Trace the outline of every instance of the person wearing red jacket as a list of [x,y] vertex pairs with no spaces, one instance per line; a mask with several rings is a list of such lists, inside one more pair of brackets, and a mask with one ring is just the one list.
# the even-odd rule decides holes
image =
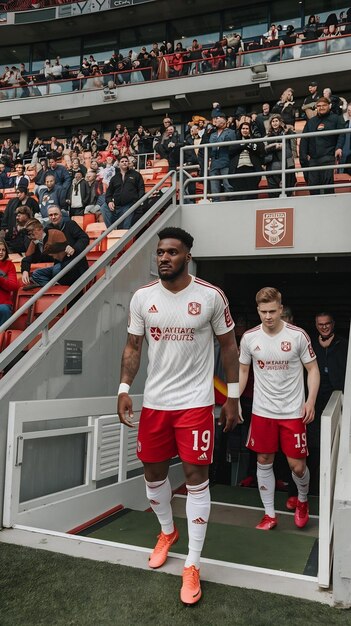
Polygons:
[[12,314],[13,296],[13,292],[17,290],[18,286],[15,265],[9,258],[9,253],[7,245],[3,239],[0,239],[0,326],[6,322],[10,318]]

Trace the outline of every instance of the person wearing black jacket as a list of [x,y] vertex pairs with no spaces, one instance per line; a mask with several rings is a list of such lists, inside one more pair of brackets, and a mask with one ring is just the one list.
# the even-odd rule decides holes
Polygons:
[[90,199],[90,189],[87,182],[83,177],[83,172],[79,169],[75,171],[71,186],[68,190],[67,197],[66,201],[69,207],[70,217],[77,216],[83,216],[85,208],[88,204]]
[[50,222],[45,228],[45,232],[48,232],[49,230],[54,228],[63,232],[67,241],[67,246],[66,250],[67,254],[78,254],[84,250],[89,244],[89,237],[81,227],[73,220],[67,220],[63,218],[62,210],[58,206],[52,205],[48,210],[48,215]]
[[[119,169],[111,180],[105,195],[105,202],[102,206],[101,209],[106,226],[109,227],[129,209],[134,204],[145,194],[145,187],[143,178],[138,171],[129,169],[129,163],[127,155],[119,158]],[[133,217],[132,213],[117,227],[120,229],[129,229],[132,223]]]
[[[330,112],[330,101],[324,97],[320,97],[316,104],[317,115],[308,120],[302,133],[318,132],[318,137],[302,137],[300,144],[300,160],[302,167],[311,166],[333,165],[341,160],[345,138],[344,134],[324,135],[322,131],[332,130],[336,130],[344,128],[344,122],[343,117]],[[313,185],[317,188],[309,190],[311,195],[316,195],[322,193],[335,193],[333,188],[323,190],[324,185],[334,184],[333,169],[328,170],[308,171],[308,181],[309,185]]]
[[[43,286],[53,278],[70,262],[77,257],[85,246],[81,250],[74,241],[72,237],[71,241],[76,247],[70,245],[65,232],[58,228],[52,227],[45,230],[39,220],[33,219],[26,226],[28,236],[30,240],[30,244],[27,250],[26,255],[22,260],[21,264],[22,280],[25,290]],[[86,258],[83,258],[70,272],[59,281],[59,284],[66,285],[71,285],[81,275],[88,269],[88,263]],[[47,246],[56,243],[65,244],[61,248],[60,252],[64,252],[62,258],[58,259],[53,255],[50,253],[55,251]],[[30,277],[30,271],[32,263],[48,263],[53,263],[50,267],[42,268],[35,270]]]
[[9,200],[6,206],[1,223],[1,231],[5,231],[0,236],[4,237],[7,240],[12,238],[13,233],[16,228],[16,211],[18,207],[27,206],[31,210],[33,215],[40,212],[38,202],[33,198],[28,195],[28,187],[25,185],[16,188],[16,197]]
[[[284,135],[293,135],[291,130],[285,130],[284,123],[279,114],[273,114],[270,120],[270,126],[267,135],[276,141],[268,142],[265,148],[266,155],[265,159],[267,171],[282,170],[282,149],[283,145],[281,137]],[[285,165],[286,169],[294,169],[294,159],[291,140],[286,142]],[[273,174],[266,176],[269,189],[275,189],[281,187],[282,174]],[[295,173],[286,173],[286,187],[294,187],[296,183],[296,177]],[[280,191],[269,195],[269,197],[279,197]],[[286,194],[292,196],[292,190]]]
[[[263,142],[256,143],[251,124],[247,122],[243,122],[239,127],[237,131],[237,139],[247,140],[252,139],[249,143],[244,142],[239,144],[235,144],[231,147],[232,153],[232,157],[230,163],[229,173],[241,174],[253,172],[261,172],[264,158],[264,146]],[[261,175],[247,177],[230,179],[234,191],[241,191],[245,193],[239,196],[233,196],[233,200],[245,200],[256,199],[258,195],[252,194],[247,194],[244,192],[257,189],[260,181]]]

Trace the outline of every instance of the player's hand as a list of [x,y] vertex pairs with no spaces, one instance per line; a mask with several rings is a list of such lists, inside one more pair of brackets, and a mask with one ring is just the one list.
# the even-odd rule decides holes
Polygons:
[[117,401],[117,412],[120,422],[129,427],[134,428],[133,420],[134,415],[133,413],[132,400],[128,393],[119,393]]
[[233,430],[236,426],[240,420],[239,411],[239,403],[238,399],[232,398],[228,398],[222,407],[219,422],[220,425],[224,426],[223,432],[229,432]]
[[307,402],[306,402],[304,406],[304,411],[302,416],[303,422],[304,424],[308,424],[312,422],[314,420],[315,416],[315,410],[314,405]]

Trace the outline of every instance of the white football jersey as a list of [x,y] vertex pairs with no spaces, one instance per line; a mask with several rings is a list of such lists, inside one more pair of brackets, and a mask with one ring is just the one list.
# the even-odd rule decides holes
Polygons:
[[221,335],[233,330],[234,326],[226,295],[218,288],[191,275],[191,282],[186,288],[177,293],[173,293],[166,289],[159,280],[142,287],[133,295],[130,306],[130,315],[128,333],[136,335],[145,335],[148,346],[148,356],[149,360],[144,395],[144,407],[162,410],[176,410],[214,405],[213,375],[214,371],[214,346],[213,335]]
[[263,417],[286,419],[298,418],[302,416],[305,399],[303,371],[303,365],[316,359],[308,334],[303,329],[284,322],[284,328],[276,335],[268,335],[263,329],[261,325],[248,331],[243,335],[240,345],[240,363],[248,365],[253,361],[254,379],[254,391],[252,412],[256,415]]

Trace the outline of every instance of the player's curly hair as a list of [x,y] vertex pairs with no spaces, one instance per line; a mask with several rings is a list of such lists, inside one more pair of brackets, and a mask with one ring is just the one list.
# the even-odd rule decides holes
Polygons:
[[275,288],[271,287],[265,287],[260,290],[256,295],[256,303],[257,305],[261,304],[265,303],[264,304],[275,301],[281,304],[282,297],[280,292]]
[[159,232],[158,236],[160,240],[168,238],[176,239],[182,242],[186,247],[190,251],[193,245],[194,239],[189,233],[182,229],[178,227],[174,227],[170,226],[171,227],[166,227]]

